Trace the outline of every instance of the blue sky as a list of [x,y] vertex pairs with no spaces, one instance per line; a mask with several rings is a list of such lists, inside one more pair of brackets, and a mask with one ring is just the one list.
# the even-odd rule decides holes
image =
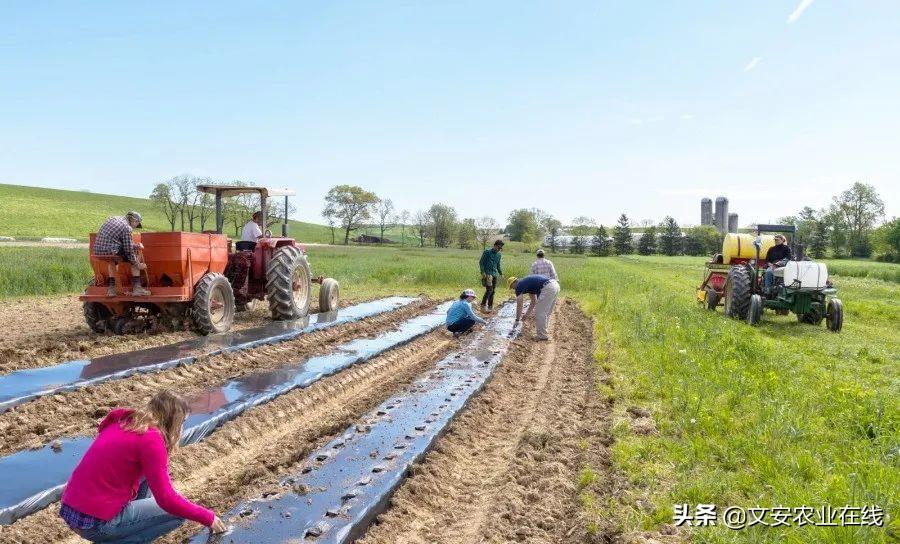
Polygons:
[[159,180],[183,173],[292,187],[300,193],[298,218],[319,221],[323,194],[335,183],[359,184],[413,212],[440,201],[455,206],[462,216],[492,215],[502,221],[512,208],[538,206],[566,221],[583,214],[609,224],[623,211],[636,220],[672,215],[686,224],[699,222],[699,197],[725,195],[743,223],[775,219],[804,205],[821,206],[857,179],[876,185],[892,216],[900,213],[900,1],[785,0],[748,2],[268,2],[5,2],[0,23],[0,182],[145,196]]

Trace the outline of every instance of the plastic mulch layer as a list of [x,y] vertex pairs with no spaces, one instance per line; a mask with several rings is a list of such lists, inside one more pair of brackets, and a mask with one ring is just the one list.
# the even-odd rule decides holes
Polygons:
[[342,434],[308,457],[299,472],[282,480],[280,492],[239,505],[228,514],[235,525],[224,535],[199,534],[192,539],[192,543],[251,542],[257,544],[291,542],[349,543],[360,537],[374,518],[386,508],[391,496],[400,485],[414,463],[420,461],[446,429],[454,417],[487,382],[519,329],[513,325],[515,306],[507,303],[483,331],[479,331],[463,349],[438,362],[435,369],[417,380],[405,391],[389,399]]
[[358,304],[330,312],[316,314],[298,320],[273,322],[261,327],[191,339],[173,344],[124,353],[98,357],[90,360],[74,360],[47,367],[16,371],[0,377],[0,413],[10,408],[46,395],[70,391],[111,380],[120,379],[139,373],[150,373],[180,365],[193,363],[198,357],[239,351],[290,340],[302,334],[364,319],[406,306],[419,299],[406,297],[390,297],[374,301]]
[[[362,363],[389,350],[405,344],[443,325],[449,302],[435,308],[432,312],[412,318],[401,323],[396,328],[377,337],[356,339],[335,347],[331,353],[312,357],[276,370],[252,373],[229,381],[219,386],[204,390],[187,399],[191,412],[184,425],[181,444],[188,445],[202,440],[218,427],[249,409],[266,403],[295,389],[304,388],[323,378],[337,373],[355,364]],[[58,500],[69,476],[92,441],[92,437],[76,437],[57,441],[40,449],[22,451],[0,458],[0,525],[6,525],[35,512]]]

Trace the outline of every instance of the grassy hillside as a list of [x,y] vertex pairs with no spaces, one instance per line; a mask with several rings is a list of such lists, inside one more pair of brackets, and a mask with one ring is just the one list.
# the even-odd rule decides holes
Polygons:
[[[161,211],[155,210],[147,199],[62,190],[0,184],[0,236],[12,236],[18,238],[40,238],[48,236],[74,238],[84,241],[109,215],[121,215],[130,210],[136,210],[142,214],[144,228],[148,231],[158,231],[169,230],[167,221]],[[329,229],[325,226],[290,220],[290,235],[302,241],[324,243],[330,241]]]

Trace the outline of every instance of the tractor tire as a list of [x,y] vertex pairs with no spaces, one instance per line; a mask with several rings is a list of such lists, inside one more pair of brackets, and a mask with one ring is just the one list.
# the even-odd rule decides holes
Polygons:
[[750,305],[751,297],[751,283],[750,272],[746,267],[740,266],[733,266],[729,271],[726,280],[724,291],[724,311],[725,315],[736,319],[746,319]]
[[761,320],[763,309],[763,300],[761,296],[757,294],[753,294],[750,298],[750,303],[748,309],[746,320],[749,325],[754,326],[758,325]]
[[707,309],[711,311],[715,311],[719,303],[720,298],[719,294],[715,291],[711,289],[707,289],[706,294],[706,299],[705,303]]
[[339,301],[339,284],[334,278],[324,278],[320,286],[319,293],[319,312],[330,312],[338,309]]
[[[106,332],[108,328],[108,318],[112,316],[112,312],[103,304],[90,302],[83,302],[83,312],[86,323],[93,332],[98,333]],[[95,279],[91,278],[86,287],[91,287],[95,285]]]
[[842,303],[838,298],[833,298],[828,303],[826,315],[826,325],[829,330],[836,333],[841,332],[843,321],[843,310]]
[[300,249],[294,246],[283,246],[276,251],[269,262],[266,269],[266,293],[273,320],[292,320],[307,316],[309,309],[312,289],[311,272],[307,259]]
[[235,304],[233,291],[230,283],[224,275],[216,273],[208,273],[201,278],[196,287],[191,314],[194,328],[196,332],[202,335],[225,332],[231,328],[235,314]]
[[799,322],[816,326],[819,326],[824,318],[824,316],[820,310],[814,308],[809,312],[796,315]]

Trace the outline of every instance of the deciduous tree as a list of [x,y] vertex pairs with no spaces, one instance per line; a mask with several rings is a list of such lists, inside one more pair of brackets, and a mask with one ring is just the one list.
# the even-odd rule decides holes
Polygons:
[[378,197],[373,193],[358,186],[343,184],[331,188],[325,198],[326,205],[323,211],[323,216],[334,218],[344,232],[344,244],[348,245],[350,232],[359,229],[371,216],[372,206],[378,201]]

